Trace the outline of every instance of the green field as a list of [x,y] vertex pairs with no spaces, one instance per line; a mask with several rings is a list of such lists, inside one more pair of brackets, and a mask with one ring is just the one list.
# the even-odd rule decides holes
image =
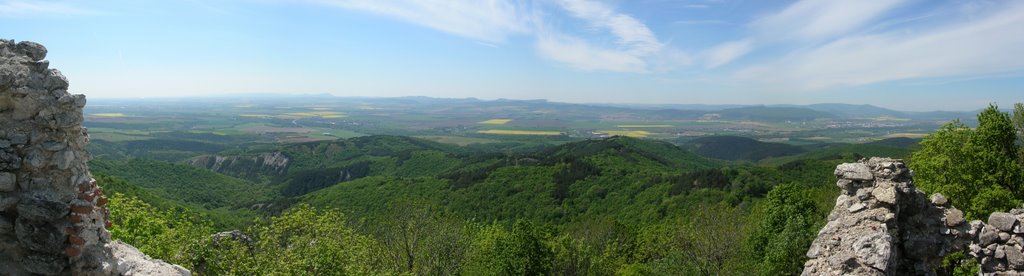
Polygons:
[[662,124],[660,125],[617,125],[617,127],[622,128],[672,128],[673,126],[674,125]]
[[510,135],[561,135],[561,132],[553,131],[540,131],[518,130],[481,130],[476,133],[487,134]]
[[473,144],[479,144],[496,143],[500,140],[491,139],[470,137],[448,136],[415,136],[415,137],[433,141],[441,143],[452,144],[463,146]]
[[442,99],[415,99],[411,100],[323,98],[317,99],[287,98],[279,100],[248,99],[240,102],[225,101],[212,103],[108,102],[89,108],[86,126],[94,129],[94,133],[115,133],[139,136],[97,135],[100,140],[144,139],[148,132],[175,131],[204,132],[221,135],[257,135],[255,142],[292,143],[380,134],[431,137],[436,140],[461,145],[508,141],[521,141],[531,136],[542,137],[563,136],[547,143],[561,143],[610,135],[618,135],[664,140],[687,139],[705,136],[730,135],[764,139],[786,138],[792,144],[837,142],[852,143],[871,141],[892,137],[920,137],[920,133],[929,133],[937,127],[936,121],[920,121],[907,117],[879,116],[859,118],[813,117],[824,113],[792,108],[752,108],[723,111],[720,117],[704,118],[705,111],[664,115],[662,111],[615,109],[593,106],[521,101],[492,102],[484,101],[447,101]]

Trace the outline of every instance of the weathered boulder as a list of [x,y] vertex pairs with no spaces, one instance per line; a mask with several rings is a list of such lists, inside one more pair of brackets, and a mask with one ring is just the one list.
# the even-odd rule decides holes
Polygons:
[[963,212],[957,209],[947,209],[945,213],[945,217],[944,219],[947,227],[953,227],[962,224],[964,221]]
[[1002,212],[995,212],[989,215],[988,224],[993,226],[997,229],[1001,231],[1008,232],[1012,231],[1014,226],[1016,226],[1017,222],[1017,218],[1011,214]]
[[874,179],[874,175],[871,173],[871,169],[862,163],[845,163],[838,166],[837,167],[834,173],[841,178],[856,181],[869,181]]
[[930,201],[931,199],[932,204],[939,206],[944,206],[948,203],[947,199],[941,194],[937,193],[931,196]]

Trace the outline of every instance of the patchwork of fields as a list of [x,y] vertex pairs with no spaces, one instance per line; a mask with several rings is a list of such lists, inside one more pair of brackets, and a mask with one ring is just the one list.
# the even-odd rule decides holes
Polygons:
[[295,97],[278,99],[225,99],[207,102],[171,101],[165,102],[156,100],[99,102],[88,107],[86,121],[93,139],[112,141],[136,141],[171,135],[177,132],[238,137],[256,143],[295,143],[384,134],[423,137],[430,140],[458,145],[487,144],[505,141],[528,141],[557,144],[582,139],[615,136],[682,141],[704,136],[731,135],[796,144],[831,142],[863,142],[895,137],[919,138],[935,129],[938,124],[914,122],[904,118],[881,116],[858,120],[840,121],[821,119],[798,121],[760,120],[755,117],[732,120],[714,116],[668,115],[662,111],[629,110],[529,101],[474,101],[435,99],[382,99],[310,98]]

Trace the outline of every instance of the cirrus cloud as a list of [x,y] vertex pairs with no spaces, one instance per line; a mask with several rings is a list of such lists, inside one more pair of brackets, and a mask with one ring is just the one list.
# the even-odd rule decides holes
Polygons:
[[391,17],[447,33],[477,40],[481,45],[498,46],[511,36],[517,35],[532,36],[537,53],[543,57],[582,70],[593,70],[637,73],[670,69],[689,62],[688,56],[677,50],[668,49],[644,23],[632,16],[622,13],[602,2],[586,0],[557,0],[552,3],[573,18],[584,22],[593,28],[604,31],[614,39],[614,45],[602,45],[547,25],[540,9],[549,6],[537,2],[490,0],[408,0],[386,1],[351,0],[315,0],[314,3],[373,13]]
[[503,42],[510,35],[530,33],[530,25],[526,17],[528,13],[526,4],[518,2],[498,0],[405,0],[387,1],[365,0],[317,0],[316,3],[340,7],[347,9],[364,11],[397,18],[405,21],[452,34],[479,40],[489,43]]
[[974,76],[1003,73],[1024,70],[1024,56],[1018,54],[1024,45],[1024,4],[1010,3],[988,14],[975,14],[978,19],[951,22],[919,32],[909,33],[902,30],[847,36],[812,48],[795,51],[769,63],[752,65],[737,72],[736,76],[743,79],[775,83],[807,90],[820,90],[838,87],[863,85],[889,81],[925,78]]

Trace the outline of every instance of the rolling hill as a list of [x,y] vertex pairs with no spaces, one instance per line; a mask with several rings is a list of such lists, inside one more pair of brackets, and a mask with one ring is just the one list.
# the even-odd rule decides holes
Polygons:
[[751,138],[732,136],[712,136],[710,137],[703,137],[689,141],[684,146],[691,149],[696,153],[705,157],[727,160],[740,160],[755,161],[772,157],[779,157],[793,155],[805,152],[803,148],[787,144],[762,142]]
[[836,115],[807,108],[799,107],[779,107],[757,106],[745,107],[725,109],[718,111],[722,119],[735,120],[763,121],[772,122],[797,121],[812,121],[818,119],[833,119],[838,118]]

